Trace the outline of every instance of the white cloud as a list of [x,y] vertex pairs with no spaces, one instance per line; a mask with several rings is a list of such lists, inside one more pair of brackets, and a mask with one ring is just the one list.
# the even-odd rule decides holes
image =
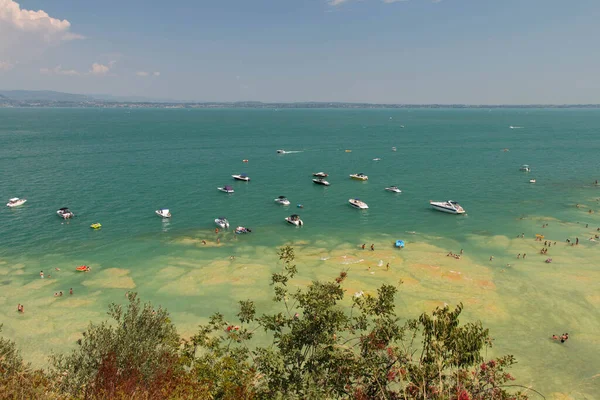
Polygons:
[[70,32],[71,24],[67,19],[61,20],[50,16],[43,10],[34,11],[30,10],[22,9],[20,5],[13,0],[0,0],[0,33],[8,30],[12,30],[23,33],[34,33],[40,35],[45,41],[82,39],[83,36]]
[[153,76],[157,77],[160,76],[160,72],[157,71],[153,72],[141,71],[137,71],[136,74],[137,76],[142,77],[146,77]]
[[114,64],[115,62],[116,61],[111,61],[106,65],[97,63],[93,63],[92,66],[91,71],[90,69],[89,74],[100,76],[102,76],[107,75],[110,70]]
[[339,5],[348,1],[349,0],[329,0],[328,2],[331,6],[335,6]]
[[61,65],[59,65],[54,68],[51,69],[45,68],[40,69],[40,72],[45,75],[57,75],[76,76],[81,75],[81,73],[73,69],[63,69]]
[[0,61],[0,71],[7,71],[13,68],[14,66],[13,64],[5,61]]

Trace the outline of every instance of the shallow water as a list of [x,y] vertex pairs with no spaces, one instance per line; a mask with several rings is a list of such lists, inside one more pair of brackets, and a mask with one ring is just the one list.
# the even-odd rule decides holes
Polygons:
[[[25,197],[29,200],[21,209],[0,209],[0,322],[4,324],[4,334],[18,341],[27,359],[41,366],[50,352],[69,349],[89,322],[103,320],[109,301],[125,301],[125,291],[137,290],[143,298],[167,307],[182,334],[189,334],[215,310],[233,316],[238,299],[256,298],[260,309],[270,309],[269,275],[277,268],[276,248],[289,242],[296,247],[300,286],[314,279],[333,279],[341,269],[349,269],[348,293],[374,291],[381,283],[403,281],[398,298],[398,313],[409,318],[443,304],[465,303],[465,319],[481,319],[495,338],[494,356],[511,352],[520,361],[514,372],[519,384],[530,385],[550,398],[600,398],[600,338],[599,242],[589,240],[600,226],[600,188],[592,184],[599,174],[600,114],[599,110],[203,110],[62,110],[1,109],[0,114],[0,198]],[[427,201],[456,199],[468,210],[465,216],[446,215],[429,209]],[[214,233],[214,217],[226,215],[232,224],[253,227],[253,234],[237,236],[229,232]],[[311,172],[328,171],[331,187],[312,185]],[[78,216],[63,224],[54,211],[68,205]],[[544,243],[534,241],[536,233],[558,243],[545,255],[538,254]],[[306,224],[300,229],[285,224],[284,217],[298,212]],[[369,204],[368,211],[353,210],[346,201],[357,196]],[[165,222],[153,214],[158,207],[169,207],[174,217]],[[567,331],[571,336],[563,346],[547,338]],[[285,194],[293,204],[289,208],[276,205],[272,199]],[[229,175],[248,172],[252,182],[234,182]],[[370,176],[367,182],[352,181],[347,176],[360,171]],[[237,192],[230,196],[215,190],[223,184],[232,184]],[[392,194],[382,188],[396,183],[404,193]],[[396,239],[405,239],[406,248],[400,251],[392,247]],[[75,272],[74,267],[83,264],[93,267],[90,273]],[[54,292],[74,289],[74,296],[53,297]],[[466,252],[459,261],[445,255],[462,249]],[[528,175],[517,169],[525,162],[533,167]],[[25,315],[16,314],[16,303],[26,304]],[[580,239],[579,246],[566,245],[565,238]],[[94,221],[103,223],[99,232],[88,228]],[[277,155],[277,148],[295,152]],[[527,253],[527,259],[516,259],[517,253]],[[40,269],[52,277],[39,278]]]

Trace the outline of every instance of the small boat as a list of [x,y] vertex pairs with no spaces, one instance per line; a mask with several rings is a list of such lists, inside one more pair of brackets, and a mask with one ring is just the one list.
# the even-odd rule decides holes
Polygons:
[[284,196],[279,196],[278,198],[274,199],[275,202],[281,205],[288,206],[290,205],[290,203],[288,199]]
[[229,228],[229,224],[228,220],[224,217],[219,217],[214,220],[215,224],[223,229],[227,229]]
[[303,204],[299,204],[301,203],[297,204],[297,208],[304,208]]
[[163,209],[156,210],[155,213],[159,216],[163,218],[171,218],[171,214],[169,210],[170,209],[161,208]]
[[223,187],[220,187],[216,188],[220,191],[227,193],[234,193],[234,190],[232,186],[227,185]]
[[351,179],[359,180],[363,181],[368,180],[368,176],[363,173],[359,173],[357,174],[353,174],[349,175]]
[[245,163],[248,163],[249,160],[247,159],[241,160]]
[[11,198],[7,204],[5,204],[9,207],[15,207],[23,205],[27,200],[25,199],[15,198]]
[[82,272],[86,272],[90,271],[90,267],[83,265],[76,267],[76,271]]
[[373,161],[379,161],[382,159],[380,158],[374,158]]
[[286,152],[286,151],[282,149],[278,149],[276,152],[279,154],[285,154]]
[[529,183],[536,183],[536,179],[531,179],[530,178]]
[[232,175],[233,178],[237,180],[244,181],[248,181],[251,179],[244,173],[237,175]]
[[330,184],[329,182],[322,178],[318,178],[311,180],[316,184],[327,186],[331,185]]
[[99,223],[93,223],[95,224],[91,224],[90,227],[91,228],[96,230],[101,228],[103,226]]
[[392,151],[396,152],[397,150],[397,148],[396,147],[392,147]]
[[404,248],[405,246],[405,242],[402,240],[397,240],[395,244],[396,247],[400,248]]
[[253,232],[251,230],[251,229],[240,226],[239,226],[235,229],[235,233],[238,234],[244,234]]
[[323,178],[328,177],[328,174],[323,172],[312,173],[313,176]]
[[65,207],[58,210],[57,211],[57,215],[62,218],[65,219],[69,219],[75,216],[76,215],[67,208]]
[[367,209],[369,208],[367,204],[359,199],[355,198],[356,199],[349,199],[348,202],[354,207],[360,209]]
[[352,151],[353,150],[346,149],[345,152],[347,153],[351,153]]
[[452,200],[450,200],[446,202],[436,202],[430,201],[430,205],[436,210],[448,213],[455,214],[464,214],[465,210],[456,202]]
[[519,170],[525,172],[530,172],[531,170],[530,166],[526,164],[525,164],[521,166]]
[[386,187],[385,190],[388,191],[397,193],[401,193],[402,191],[396,186],[389,186],[391,187]]
[[285,222],[286,221],[290,224],[297,226],[302,226],[303,224],[303,222],[297,214],[293,214],[288,217],[285,218]]

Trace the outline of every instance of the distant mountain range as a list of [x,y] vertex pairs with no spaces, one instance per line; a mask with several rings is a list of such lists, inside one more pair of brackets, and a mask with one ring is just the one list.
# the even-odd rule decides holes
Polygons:
[[158,99],[136,96],[117,96],[97,94],[83,95],[52,91],[4,90],[0,90],[0,108],[5,107],[65,107],[106,108],[242,108],[265,108],[270,109],[303,108],[349,108],[353,109],[386,108],[531,108],[600,108],[600,104],[576,104],[558,105],[540,104],[518,105],[479,105],[457,104],[384,104],[362,103],[326,102],[266,103],[255,101],[221,102],[203,102],[181,101],[169,99]]

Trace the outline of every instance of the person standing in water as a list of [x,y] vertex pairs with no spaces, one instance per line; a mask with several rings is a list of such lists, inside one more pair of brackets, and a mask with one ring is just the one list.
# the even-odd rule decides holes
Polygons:
[[43,279],[44,277],[44,275],[43,271],[40,271],[40,278]]

